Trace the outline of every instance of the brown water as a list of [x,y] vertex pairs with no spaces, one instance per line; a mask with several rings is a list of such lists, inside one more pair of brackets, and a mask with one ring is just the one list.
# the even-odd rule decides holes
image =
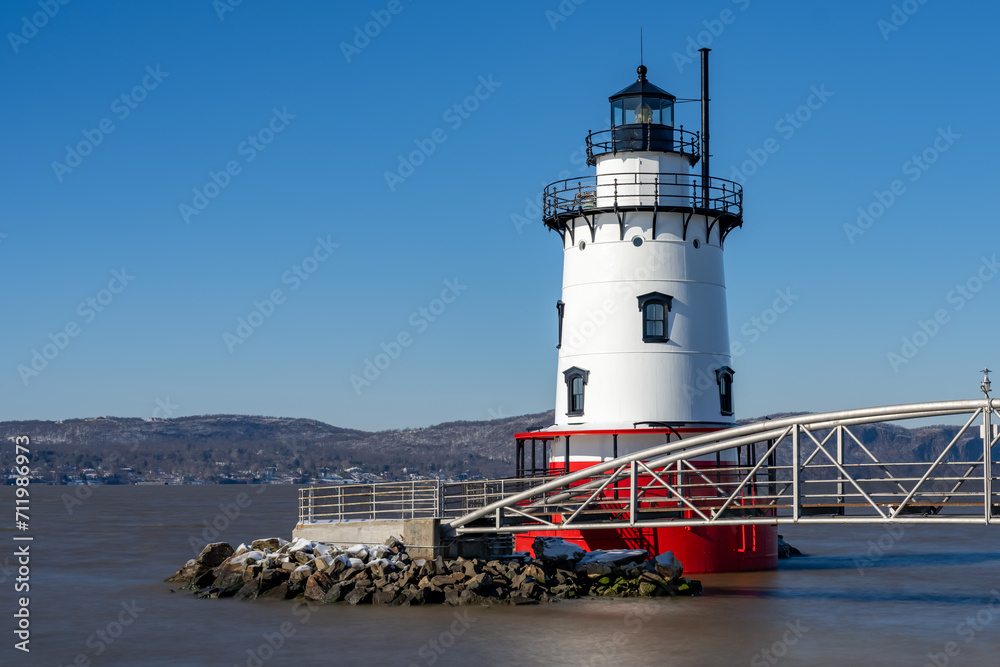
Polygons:
[[[159,487],[32,487],[31,530],[31,571],[31,655],[14,650],[15,579],[0,572],[0,665],[264,665],[601,665],[622,663],[648,665],[926,665],[934,654],[938,665],[1000,665],[1000,583],[1000,527],[910,527],[894,537],[880,527],[786,527],[785,537],[812,557],[784,561],[777,572],[701,576],[707,593],[699,598],[640,600],[583,600],[521,608],[381,608],[197,599],[160,582],[190,557],[207,524],[217,520],[223,540],[233,543],[275,535],[289,537],[295,519],[297,490],[292,487],[205,486]],[[0,567],[13,565],[13,488],[3,487],[0,499],[9,516],[0,532]],[[73,493],[93,493],[76,504]]]

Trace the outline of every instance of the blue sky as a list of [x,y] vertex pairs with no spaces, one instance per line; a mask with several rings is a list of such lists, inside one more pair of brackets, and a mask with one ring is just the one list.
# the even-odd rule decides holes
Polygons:
[[[6,92],[0,256],[4,321],[0,350],[0,419],[241,413],[314,418],[346,427],[381,429],[536,412],[552,407],[561,256],[558,236],[545,230],[532,203],[546,182],[589,172],[577,154],[589,129],[603,129],[609,96],[634,80],[641,24],[650,80],[684,99],[700,94],[695,48],[712,47],[713,174],[745,182],[745,225],[726,241],[730,337],[743,348],[734,361],[738,417],[976,396],[982,365],[1000,366],[995,188],[998,143],[994,34],[1000,8],[986,3],[868,2],[769,4],[756,0],[621,5],[594,0],[502,3],[185,1],[166,3],[103,3],[11,0],[0,9],[0,67]],[[395,356],[366,386],[350,381],[384,350]],[[676,121],[697,130],[698,106],[681,105]],[[791,304],[783,313],[770,312],[780,291]]]

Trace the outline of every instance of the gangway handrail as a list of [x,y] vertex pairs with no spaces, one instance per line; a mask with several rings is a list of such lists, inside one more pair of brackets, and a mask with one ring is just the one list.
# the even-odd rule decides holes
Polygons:
[[803,427],[814,430],[864,423],[944,416],[974,411],[995,410],[1000,407],[1000,399],[971,399],[890,405],[796,416],[753,423],[657,446],[590,466],[504,498],[441,525],[446,529],[455,530],[512,505],[518,505],[578,481],[591,480],[587,483],[572,487],[572,495],[602,483],[594,476],[641,461],[649,468],[660,468],[683,458],[706,455],[779,436],[786,427]]

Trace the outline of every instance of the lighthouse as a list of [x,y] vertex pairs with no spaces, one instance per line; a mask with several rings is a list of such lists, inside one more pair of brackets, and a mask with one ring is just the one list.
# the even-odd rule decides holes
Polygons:
[[[555,423],[546,429],[516,434],[519,476],[548,475],[570,472],[687,437],[728,428],[735,424],[735,375],[729,345],[724,254],[727,237],[743,224],[742,189],[738,183],[711,176],[709,169],[708,49],[702,49],[701,129],[695,133],[674,122],[678,98],[648,80],[646,66],[639,65],[636,80],[610,97],[610,128],[587,133],[588,164],[595,173],[549,184],[544,191],[543,223],[561,239],[563,252],[562,295],[554,307],[558,323],[558,363],[555,381]],[[700,527],[518,533],[516,548],[526,551],[536,535],[559,535],[589,549],[640,548],[656,553],[672,549],[690,572],[730,571],[776,567],[777,539],[775,526]],[[724,479],[726,467],[739,465],[734,452],[695,463],[709,477]],[[705,492],[692,486],[691,495]]]

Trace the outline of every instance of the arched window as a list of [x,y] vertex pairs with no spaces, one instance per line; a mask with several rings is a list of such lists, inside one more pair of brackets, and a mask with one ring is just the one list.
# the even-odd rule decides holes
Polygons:
[[669,341],[668,332],[668,314],[672,307],[672,297],[658,292],[652,292],[638,297],[639,308],[642,314],[642,333],[644,342],[665,342]]
[[719,386],[720,406],[720,410],[722,415],[730,416],[734,414],[732,387],[734,371],[727,366],[716,370],[717,380]]
[[589,371],[577,367],[573,367],[564,371],[565,380],[567,387],[567,416],[574,416],[582,415],[584,411],[584,399],[585,387],[589,378]]

